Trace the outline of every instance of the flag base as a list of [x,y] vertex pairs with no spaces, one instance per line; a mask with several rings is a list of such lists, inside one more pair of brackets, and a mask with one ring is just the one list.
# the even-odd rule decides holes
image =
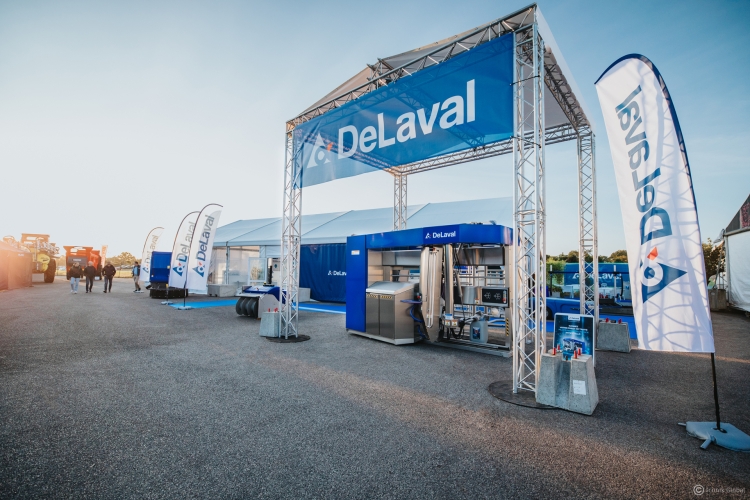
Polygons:
[[191,306],[179,306],[175,308],[179,310],[189,310],[194,308]]
[[750,452],[750,436],[741,431],[732,425],[727,423],[721,422],[721,430],[716,429],[716,422],[687,422],[686,424],[680,423],[679,425],[685,426],[688,434],[704,441],[700,448],[705,449],[712,443],[734,451],[746,452]]

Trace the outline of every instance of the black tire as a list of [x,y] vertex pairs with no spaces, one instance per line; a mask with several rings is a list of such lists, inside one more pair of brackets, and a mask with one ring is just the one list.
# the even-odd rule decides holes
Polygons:
[[244,302],[245,302],[247,298],[245,297],[239,297],[239,298],[236,304],[236,313],[239,315],[244,315],[244,309],[243,311]]
[[243,303],[242,308],[242,312],[244,316],[249,316],[250,312],[250,306],[253,299],[249,297],[246,297],[246,299]]
[[248,302],[247,311],[248,309],[248,316],[252,318],[258,318],[258,307],[259,299],[254,297],[252,297]]
[[554,316],[550,308],[546,308],[546,319],[550,321],[554,320]]
[[53,283],[54,281],[56,270],[56,259],[51,259],[48,264],[47,269],[44,274],[44,283]]

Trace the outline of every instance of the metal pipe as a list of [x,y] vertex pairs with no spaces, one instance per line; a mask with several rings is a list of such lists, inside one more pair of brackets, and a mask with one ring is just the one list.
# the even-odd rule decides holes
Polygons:
[[445,245],[444,250],[444,269],[445,291],[444,295],[445,303],[445,314],[453,314],[454,309],[453,286],[453,273],[454,267],[452,247],[451,245]]

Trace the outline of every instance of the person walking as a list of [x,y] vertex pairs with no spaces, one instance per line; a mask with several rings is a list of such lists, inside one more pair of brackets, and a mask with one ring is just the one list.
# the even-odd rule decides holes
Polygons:
[[97,268],[94,266],[92,261],[89,261],[87,266],[83,269],[83,273],[85,277],[86,289],[86,293],[91,293],[93,288],[94,280],[97,274]]
[[108,260],[102,270],[104,275],[104,293],[111,292],[111,289],[114,276],[116,273],[116,269]]
[[135,288],[134,292],[137,293],[141,292],[141,288],[139,284],[139,279],[141,268],[140,264],[136,261],[135,260],[132,270],[132,275],[134,280]]
[[69,270],[71,293],[77,294],[78,286],[81,278],[83,274],[83,271],[78,262],[74,262],[73,266]]

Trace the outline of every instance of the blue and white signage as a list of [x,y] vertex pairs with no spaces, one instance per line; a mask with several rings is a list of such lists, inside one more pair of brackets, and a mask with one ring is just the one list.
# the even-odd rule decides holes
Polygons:
[[294,131],[295,169],[302,169],[300,187],[308,186],[426,159],[485,145],[510,138],[513,130],[513,35],[505,35],[446,61],[406,77],[298,126]]
[[595,83],[604,116],[616,177],[625,232],[637,335],[640,349],[683,352],[715,352],[706,285],[704,262],[700,231],[687,154],[673,102],[662,77],[650,60],[641,55],[629,55],[615,62]]

